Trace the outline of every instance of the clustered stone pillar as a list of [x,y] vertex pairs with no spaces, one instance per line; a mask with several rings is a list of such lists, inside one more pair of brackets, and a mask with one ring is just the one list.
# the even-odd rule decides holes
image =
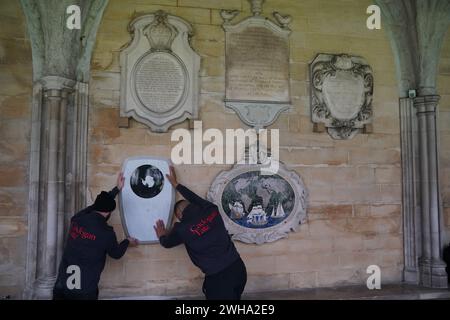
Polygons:
[[418,259],[421,251],[420,238],[421,232],[420,215],[421,217],[420,204],[419,179],[420,173],[418,169],[418,165],[419,161],[417,119],[415,110],[413,106],[414,100],[410,98],[400,98],[400,135],[402,158],[402,200],[403,223],[404,255],[404,267],[403,278],[406,283],[419,283],[419,274]]
[[419,160],[421,209],[421,254],[419,257],[420,281],[422,285],[433,287],[447,287],[447,275],[445,271],[445,264],[442,260],[441,225],[441,212],[439,188],[438,150],[437,143],[436,113],[440,97],[437,95],[430,95],[426,96],[421,96],[414,99],[414,106],[417,112],[418,132]]
[[76,82],[68,79],[57,77],[46,77],[40,80],[42,87],[42,95],[40,118],[39,147],[40,151],[39,162],[39,179],[37,228],[36,273],[33,294],[34,298],[51,298],[52,290],[57,274],[59,262],[62,254],[64,237],[65,197],[64,192],[65,188],[66,138],[68,95]]
[[[384,24],[391,40],[391,44],[396,61],[399,84],[401,125],[402,169],[403,191],[402,200],[403,208],[404,250],[405,258],[404,281],[412,283],[417,283],[431,287],[447,287],[447,277],[442,259],[443,235],[442,211],[439,180],[439,146],[436,121],[439,98],[436,86],[441,49],[450,24],[450,1],[434,0],[404,0],[400,1],[384,0],[375,0],[375,4],[381,8]],[[412,90],[418,92],[418,98],[407,98]]]

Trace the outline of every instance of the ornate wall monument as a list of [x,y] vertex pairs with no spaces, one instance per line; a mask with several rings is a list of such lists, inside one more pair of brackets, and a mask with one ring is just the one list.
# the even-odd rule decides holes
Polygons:
[[273,14],[279,25],[261,15],[263,0],[250,0],[253,15],[236,24],[231,24],[231,20],[237,15],[238,11],[222,10],[221,15],[224,21],[223,28],[226,34],[225,38],[226,52],[226,89],[225,106],[235,111],[243,122],[250,126],[258,128],[267,126],[274,122],[280,113],[287,110],[291,107],[289,76],[289,39],[290,31],[288,25],[291,19],[288,15],[284,17],[277,12]]
[[220,172],[213,182],[207,196],[209,200],[217,205],[227,228],[233,239],[248,243],[262,244],[266,242],[272,242],[287,237],[289,232],[297,230],[298,226],[306,221],[306,213],[308,193],[302,180],[298,174],[289,170],[280,162],[277,174],[269,175],[261,174],[262,165],[249,165],[237,163],[231,170]]
[[160,10],[153,14],[144,15],[133,20],[129,26],[129,31],[132,35],[132,40],[122,51],[120,56],[121,74],[121,89],[120,112],[121,117],[131,117],[138,121],[147,125],[155,132],[166,132],[170,126],[188,119],[195,119],[198,115],[198,104],[200,57],[191,47],[189,41],[193,34],[192,26],[184,20]]
[[[373,114],[372,109],[373,81],[372,69],[363,58],[344,54],[340,55],[328,54],[318,54],[310,66],[310,72],[311,116],[316,128],[325,127],[332,138],[337,139],[348,139],[352,137],[371,123]],[[320,128],[315,131],[323,131]]]

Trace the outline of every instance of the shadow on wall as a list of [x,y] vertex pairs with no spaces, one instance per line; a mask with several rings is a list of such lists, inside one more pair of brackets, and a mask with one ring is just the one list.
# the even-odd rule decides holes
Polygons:
[[450,285],[450,243],[444,248],[443,253],[443,260],[445,261],[446,265],[446,270],[448,278],[448,282]]

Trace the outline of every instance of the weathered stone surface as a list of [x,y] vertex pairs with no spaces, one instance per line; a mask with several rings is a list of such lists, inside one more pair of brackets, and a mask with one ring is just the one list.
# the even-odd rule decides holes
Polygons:
[[23,218],[4,217],[0,217],[0,237],[16,237],[25,236],[26,234],[26,226],[25,222]]
[[257,276],[249,275],[247,278],[247,284],[244,292],[272,291],[275,290],[280,290],[285,289],[289,287],[290,278],[290,274],[278,274],[276,275],[271,275]]
[[359,284],[364,283],[366,275],[365,270],[352,268],[347,268],[343,269],[339,269],[319,271],[317,277],[317,284],[322,287],[329,286],[342,286],[354,284]]
[[280,148],[280,159],[282,159],[288,163],[296,163],[302,165],[326,165],[335,166],[347,164],[349,155],[348,151],[346,150],[331,148],[294,148]]
[[400,150],[396,149],[387,149],[382,151],[378,150],[361,148],[351,150],[349,155],[350,163],[353,164],[400,164]]
[[27,208],[28,196],[26,188],[0,188],[0,208],[1,216],[12,216],[19,217],[24,216],[27,212]]
[[24,187],[24,185],[27,181],[27,174],[25,166],[11,164],[7,165],[3,164],[0,164],[0,188],[5,187]]
[[14,299],[20,299],[25,281],[25,267],[27,228],[26,216],[28,207],[28,178],[30,126],[31,122],[31,92],[32,80],[31,47],[27,38],[25,21],[19,1],[7,0],[0,2],[0,297],[10,295]]
[[229,0],[225,2],[221,0],[179,0],[178,5],[182,7],[197,7],[201,8],[222,9],[235,9],[240,10],[241,8],[241,0]]
[[313,271],[311,272],[304,272],[294,273],[290,274],[289,284],[289,288],[295,289],[316,287],[317,285],[317,272]]

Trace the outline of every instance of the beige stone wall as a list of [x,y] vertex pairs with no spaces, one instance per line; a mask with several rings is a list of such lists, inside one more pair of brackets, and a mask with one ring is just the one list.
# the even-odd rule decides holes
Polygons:
[[[246,291],[257,291],[366,283],[366,267],[377,263],[382,269],[382,282],[400,281],[402,267],[401,186],[398,98],[394,61],[385,31],[369,31],[366,27],[366,9],[373,1],[350,0],[345,1],[306,0],[300,1],[268,0],[263,11],[267,16],[275,10],[292,15],[291,56],[291,86],[294,109],[291,113],[282,115],[270,128],[280,128],[281,160],[302,176],[310,193],[309,221],[287,239],[260,246],[235,243],[247,265],[249,276]],[[188,128],[187,123],[180,124],[164,135],[153,133],[147,128],[133,120],[127,129],[118,129],[119,85],[118,53],[120,48],[130,40],[126,28],[134,12],[149,13],[162,9],[180,16],[193,24],[195,35],[191,44],[202,57],[201,76],[200,116],[204,127],[221,129],[244,127],[236,115],[225,111],[223,106],[224,90],[224,35],[218,10],[223,8],[243,10],[241,17],[250,14],[247,0],[111,0],[106,10],[98,35],[92,63],[90,124],[89,129],[89,203],[99,190],[114,186],[115,174],[127,157],[139,155],[170,156],[171,145],[170,138],[171,131],[178,127]],[[373,135],[360,134],[350,141],[334,141],[326,134],[313,133],[309,115],[309,93],[308,64],[318,53],[348,53],[364,56],[373,69],[375,79]],[[167,250],[155,244],[132,249],[120,261],[108,260],[101,284],[103,296],[201,294],[202,275],[190,262],[183,247]],[[217,172],[229,166],[191,166],[177,167],[180,180],[204,197]],[[123,235],[119,214],[115,212],[111,221],[119,235]]]
[[[236,243],[250,273],[246,291],[256,291],[365,283],[367,265],[376,264],[382,266],[382,279],[384,283],[401,280],[402,263],[400,146],[396,75],[390,47],[385,31],[370,31],[365,28],[366,9],[372,0],[331,1],[327,0],[268,0],[265,6],[265,16],[275,10],[293,15],[291,42],[291,80],[294,110],[280,117],[271,127],[280,129],[281,160],[302,176],[310,193],[309,221],[287,239],[259,246]],[[162,8],[193,23],[195,34],[192,44],[202,58],[201,78],[200,117],[205,128],[245,128],[235,115],[224,110],[224,34],[220,25],[219,8],[244,10],[240,17],[250,14],[247,0],[110,0],[100,29],[92,63],[90,123],[89,128],[89,204],[100,189],[114,186],[115,175],[126,157],[145,154],[169,157],[171,148],[170,134],[156,134],[133,120],[129,129],[118,129],[119,83],[118,54],[120,47],[130,40],[126,28],[134,12],[148,13]],[[7,295],[19,298],[24,286],[26,245],[28,192],[28,173],[32,79],[31,49],[19,0],[1,0],[0,6],[0,298]],[[319,52],[348,53],[364,56],[372,66],[375,78],[374,134],[360,135],[349,141],[334,141],[326,134],[313,134],[309,116],[309,95],[308,64]],[[130,250],[124,258],[117,261],[109,259],[101,283],[103,296],[201,294],[202,275],[191,263],[183,247],[167,250],[155,244]],[[440,95],[441,182],[446,226],[450,235],[450,32],[443,46],[438,81],[438,91]],[[230,166],[181,166],[176,169],[181,181],[204,197],[217,172]],[[116,211],[111,221],[120,237],[124,234]],[[171,129],[189,127],[184,123]]]
[[438,79],[438,92],[441,96],[439,108],[439,119],[440,141],[441,146],[440,151],[440,172],[444,215],[444,224],[446,227],[447,232],[446,243],[450,242],[450,32],[448,32],[442,48]]
[[20,2],[15,0],[1,0],[0,5],[0,161],[0,298],[9,295],[19,299],[25,282],[25,265],[27,232],[26,228],[28,196],[28,180],[30,125],[30,106],[32,87],[32,74],[31,49],[26,30],[25,19],[20,6]]

